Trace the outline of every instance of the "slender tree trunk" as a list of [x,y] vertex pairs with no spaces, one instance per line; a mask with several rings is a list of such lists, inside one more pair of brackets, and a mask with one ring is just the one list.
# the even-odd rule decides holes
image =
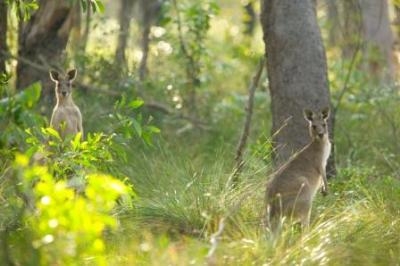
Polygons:
[[147,65],[149,49],[150,41],[150,33],[151,27],[155,22],[160,13],[163,0],[141,0],[139,4],[143,14],[141,18],[142,26],[142,39],[141,43],[142,53],[142,58],[139,65],[139,78],[142,82],[144,80],[147,74]]
[[85,52],[89,38],[90,32],[90,28],[92,16],[92,12],[90,6],[90,2],[91,1],[87,0],[87,7],[85,19],[85,26],[82,39],[82,43],[81,48],[82,52]]
[[341,3],[341,14],[343,22],[342,33],[341,41],[340,41],[342,56],[343,58],[348,59],[352,58],[353,55],[358,46],[358,43],[362,42],[362,14],[359,0],[346,0]]
[[42,85],[42,100],[49,105],[51,101],[53,93],[53,85],[49,78],[48,74],[33,67],[24,61],[27,60],[48,68],[59,66],[63,64],[62,56],[66,46],[72,26],[72,4],[68,1],[41,0],[39,3],[39,9],[32,16],[28,22],[20,26],[19,38],[18,57],[25,59],[18,62],[17,71],[17,89],[22,89],[37,81],[41,81]]
[[249,1],[243,6],[245,14],[244,15],[244,24],[245,28],[244,33],[247,35],[252,36],[255,28],[257,15],[255,10],[253,1]]
[[339,11],[338,4],[336,1],[328,0],[326,2],[326,6],[327,16],[329,25],[329,29],[328,41],[329,45],[333,47],[337,45],[338,43],[340,31]]
[[7,14],[8,7],[6,1],[7,0],[0,0],[0,74],[5,72],[6,70],[6,66],[5,62],[7,58],[6,54],[8,53],[7,38],[8,17]]
[[[261,22],[263,27],[269,86],[271,96],[272,122],[272,130],[275,153],[274,160],[277,166],[287,161],[293,153],[305,146],[310,140],[307,126],[302,114],[304,108],[318,110],[330,105],[330,94],[328,86],[326,56],[317,22],[314,6],[312,0],[262,0]],[[334,171],[334,161],[330,160],[328,170]],[[331,117],[329,124],[331,135],[333,131]]]
[[394,21],[395,29],[395,35],[397,42],[399,42],[400,36],[400,6],[398,5],[394,5],[394,13],[395,17]]
[[69,44],[74,55],[75,56],[80,54],[81,53],[82,41],[82,11],[81,6],[77,0],[74,5],[74,9],[72,17],[72,27],[70,35]]
[[119,15],[119,23],[120,27],[119,32],[116,52],[115,55],[115,61],[117,66],[127,67],[125,66],[127,66],[125,53],[127,45],[128,37],[129,39],[130,24],[132,9],[132,4],[135,2],[131,0],[121,0],[121,5]]
[[147,74],[147,65],[149,49],[150,41],[150,31],[151,27],[150,23],[147,23],[143,25],[142,34],[141,46],[142,50],[142,57],[140,61],[139,68],[139,78],[142,82],[144,80]]
[[393,56],[392,51],[394,42],[389,17],[388,4],[388,0],[364,0],[360,2],[362,12],[363,32],[366,45],[364,51],[365,61],[366,67],[372,75],[380,80],[384,80],[389,82],[393,80],[394,73]]

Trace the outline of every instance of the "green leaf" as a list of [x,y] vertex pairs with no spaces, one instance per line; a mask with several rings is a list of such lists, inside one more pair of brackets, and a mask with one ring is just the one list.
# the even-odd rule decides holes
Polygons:
[[142,128],[140,124],[134,119],[132,119],[133,126],[135,129],[135,130],[139,136],[140,138],[142,135]]
[[83,12],[86,12],[87,8],[87,5],[86,0],[82,0],[80,1]]
[[163,27],[170,23],[172,20],[172,18],[170,17],[162,17],[159,22],[159,25]]
[[145,132],[142,137],[142,138],[147,145],[152,146],[153,146],[151,136],[146,132]]
[[98,0],[91,0],[91,5],[94,13],[95,12],[104,13],[105,9],[104,5],[103,5],[102,1]]
[[130,107],[134,109],[136,109],[142,106],[143,106],[144,102],[142,99],[138,99],[131,101],[129,104]]
[[161,132],[162,131],[158,128],[154,126],[147,126],[147,130],[152,133],[156,133],[157,134]]
[[79,132],[74,136],[74,138],[75,139],[71,140],[71,144],[74,150],[77,150],[79,148],[82,134],[83,133]]
[[54,137],[59,140],[61,140],[61,138],[58,132],[54,129],[50,127],[44,129],[44,133],[46,133],[46,134]]

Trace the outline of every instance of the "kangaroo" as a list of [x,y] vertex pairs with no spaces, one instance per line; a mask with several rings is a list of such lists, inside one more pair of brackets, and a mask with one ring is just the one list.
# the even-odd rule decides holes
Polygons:
[[275,233],[280,223],[280,218],[285,217],[294,222],[300,222],[302,228],[308,228],[309,224],[312,204],[313,199],[318,189],[322,186],[322,194],[326,195],[328,191],[328,187],[325,168],[330,154],[331,146],[328,135],[327,120],[329,116],[329,108],[325,108],[321,112],[315,113],[309,110],[303,110],[304,118],[309,122],[309,131],[312,141],[297,153],[275,173],[273,177],[268,183],[266,192],[267,206],[267,221],[270,228],[271,232]]
[[53,111],[50,123],[50,126],[59,132],[60,135],[64,140],[67,135],[74,135],[80,132],[83,139],[82,115],[79,108],[75,104],[72,98],[72,81],[76,78],[77,72],[76,68],[68,71],[66,76],[61,76],[58,72],[53,70],[49,72],[51,80],[55,82],[55,92],[57,101]]

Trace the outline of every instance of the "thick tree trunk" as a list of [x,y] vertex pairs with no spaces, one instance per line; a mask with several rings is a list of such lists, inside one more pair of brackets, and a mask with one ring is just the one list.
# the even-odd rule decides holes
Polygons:
[[135,1],[129,0],[121,0],[121,4],[119,14],[119,23],[120,27],[119,32],[117,46],[115,56],[115,61],[117,66],[121,66],[126,67],[126,58],[125,54],[130,28],[130,22],[132,14],[132,7]]
[[[287,161],[291,155],[306,145],[310,140],[306,122],[302,114],[304,108],[319,110],[326,106],[330,106],[330,96],[327,78],[327,67],[325,53],[312,0],[262,0],[261,20],[264,34],[264,40],[266,48],[267,67],[269,82],[269,87],[271,98],[272,120],[272,130],[275,153],[274,160],[277,165]],[[332,159],[329,163],[328,171],[335,171],[334,162]],[[332,117],[329,122],[329,127],[332,135]]]
[[7,17],[8,19],[7,12],[7,5],[6,0],[0,0],[0,74],[5,72],[6,71],[6,67],[5,62],[7,58],[6,55],[8,53],[7,38],[7,30],[8,22]]
[[363,32],[366,45],[363,52],[364,52],[366,67],[372,75],[380,80],[392,81],[394,75],[393,56],[392,52],[394,41],[391,29],[389,17],[388,4],[388,0],[362,0],[360,4],[362,12]]
[[18,62],[17,71],[17,89],[22,89],[37,81],[41,81],[42,85],[42,100],[49,104],[53,91],[53,85],[49,79],[48,74],[33,67],[24,60],[28,60],[47,68],[62,65],[62,55],[67,44],[71,29],[73,25],[73,9],[70,1],[41,0],[39,3],[39,9],[32,16],[28,22],[20,27],[19,39],[18,56],[23,59]]

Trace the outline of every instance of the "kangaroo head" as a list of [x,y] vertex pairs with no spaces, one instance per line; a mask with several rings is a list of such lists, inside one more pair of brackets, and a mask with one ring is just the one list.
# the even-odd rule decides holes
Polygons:
[[70,96],[72,92],[72,81],[75,79],[77,72],[76,68],[68,71],[66,76],[64,76],[60,75],[60,73],[54,70],[52,70],[49,72],[51,80],[55,82],[56,86],[55,88],[56,94],[58,99],[64,99]]
[[328,107],[323,109],[319,112],[315,113],[313,111],[306,109],[303,111],[305,119],[309,122],[309,128],[310,136],[314,139],[323,139],[325,135],[326,137],[328,134],[327,119],[328,119],[330,111]]

